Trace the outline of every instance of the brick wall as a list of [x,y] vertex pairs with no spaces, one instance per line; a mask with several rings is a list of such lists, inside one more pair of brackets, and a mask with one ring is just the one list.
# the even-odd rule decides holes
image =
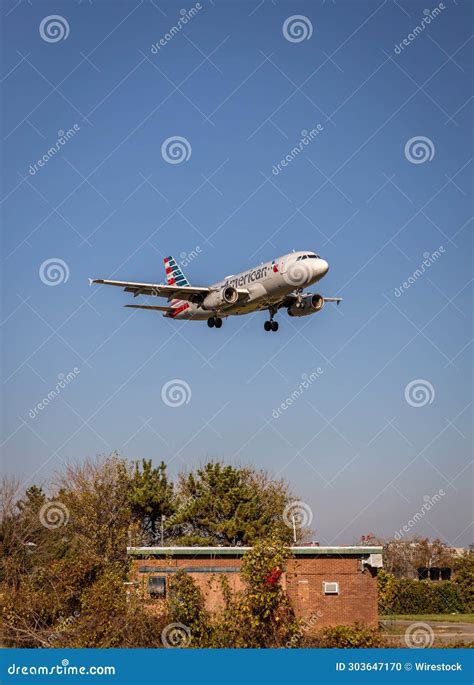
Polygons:
[[[368,569],[361,572],[360,559],[353,557],[314,557],[290,559],[287,565],[286,582],[286,592],[297,616],[311,623],[311,632],[315,632],[322,627],[338,625],[349,625],[358,622],[365,625],[376,626],[378,621],[376,574]],[[339,586],[339,595],[325,595],[323,586],[323,582],[337,582]]]
[[[296,615],[307,622],[309,634],[317,632],[322,627],[338,625],[349,625],[358,622],[365,625],[377,625],[378,620],[376,575],[369,568],[361,572],[360,557],[350,556],[315,556],[313,557],[297,557],[289,560],[280,581],[288,596]],[[148,601],[148,575],[164,575],[168,582],[172,575],[171,569],[185,568],[202,592],[208,609],[213,610],[222,605],[222,598],[219,580],[223,572],[215,573],[206,570],[210,567],[229,570],[225,575],[233,592],[243,589],[243,584],[238,573],[233,570],[241,567],[241,557],[187,557],[132,560],[132,580],[136,581],[144,599]],[[324,595],[323,582],[337,582],[339,586],[339,595]],[[150,603],[162,604],[160,599]],[[199,572],[192,569],[204,569]]]

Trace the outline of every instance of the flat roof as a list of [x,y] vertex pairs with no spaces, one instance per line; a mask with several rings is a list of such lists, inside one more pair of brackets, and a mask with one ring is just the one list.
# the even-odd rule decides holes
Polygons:
[[[229,555],[240,556],[251,550],[253,547],[236,546],[238,547],[210,546],[176,546],[162,547],[154,546],[148,547],[127,547],[127,554],[134,556],[151,556],[155,555],[166,556],[184,556],[191,555],[195,556],[218,555]],[[310,546],[298,546],[290,547],[289,551],[296,556],[315,555],[336,555],[340,556],[349,555],[360,555],[381,554],[383,550],[383,546]]]

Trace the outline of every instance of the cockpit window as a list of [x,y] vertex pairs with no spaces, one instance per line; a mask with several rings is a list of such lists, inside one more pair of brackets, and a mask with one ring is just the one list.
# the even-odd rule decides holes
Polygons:
[[320,259],[320,256],[316,254],[309,254],[307,255],[301,255],[297,257],[296,261],[299,261],[303,259],[311,258],[315,258]]

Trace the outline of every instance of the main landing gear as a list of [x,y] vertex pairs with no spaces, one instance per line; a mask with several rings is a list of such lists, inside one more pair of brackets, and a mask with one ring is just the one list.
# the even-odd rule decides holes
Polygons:
[[276,332],[278,330],[279,326],[278,322],[276,321],[265,321],[264,326],[265,331],[272,331]]
[[207,320],[207,323],[208,327],[213,328],[211,327],[221,328],[223,323],[221,318],[217,317],[212,317]]
[[278,322],[273,320],[274,315],[277,313],[277,309],[273,307],[270,307],[269,310],[270,315],[270,319],[269,321],[265,321],[264,326],[265,331],[271,331],[275,332],[278,330],[279,326]]

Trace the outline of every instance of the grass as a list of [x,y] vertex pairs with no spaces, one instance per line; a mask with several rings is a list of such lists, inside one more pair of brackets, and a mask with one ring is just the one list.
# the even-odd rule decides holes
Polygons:
[[440,621],[456,623],[474,623],[474,614],[470,613],[466,614],[420,614],[398,615],[381,615],[379,620],[399,620],[417,622],[422,622],[431,621],[435,622]]

